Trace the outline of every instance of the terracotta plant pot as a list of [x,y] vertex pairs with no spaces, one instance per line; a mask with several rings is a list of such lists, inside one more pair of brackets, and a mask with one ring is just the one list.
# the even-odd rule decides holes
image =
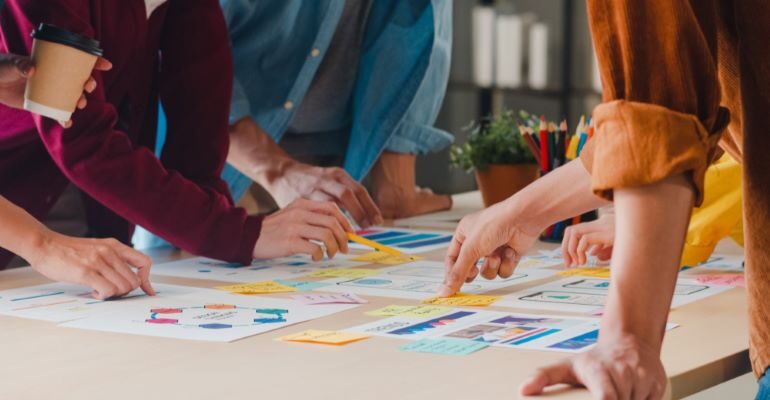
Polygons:
[[486,171],[476,171],[475,173],[478,186],[480,190],[485,208],[504,200],[536,180],[539,175],[539,167],[535,164],[506,165],[504,164],[494,164],[489,166]]

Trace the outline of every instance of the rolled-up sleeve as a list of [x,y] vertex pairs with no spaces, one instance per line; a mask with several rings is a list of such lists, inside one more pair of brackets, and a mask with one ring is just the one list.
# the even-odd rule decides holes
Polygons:
[[589,19],[603,83],[603,103],[594,110],[593,118],[596,128],[595,138],[581,155],[581,161],[592,174],[592,188],[597,195],[611,200],[613,189],[651,184],[671,176],[684,173],[691,180],[698,205],[702,200],[703,182],[706,169],[714,157],[721,132],[727,125],[730,116],[725,109],[719,107],[720,98],[716,64],[716,10],[711,1],[689,0],[676,0],[656,2],[588,0]]

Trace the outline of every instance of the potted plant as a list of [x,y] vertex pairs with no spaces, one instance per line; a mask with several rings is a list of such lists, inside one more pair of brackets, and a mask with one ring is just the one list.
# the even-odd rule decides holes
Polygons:
[[450,151],[450,158],[452,166],[474,173],[486,208],[509,197],[538,178],[539,168],[518,129],[516,118],[512,111],[508,110],[496,117],[489,117],[484,124],[473,122],[463,130],[470,132],[467,141],[462,145],[453,145]]

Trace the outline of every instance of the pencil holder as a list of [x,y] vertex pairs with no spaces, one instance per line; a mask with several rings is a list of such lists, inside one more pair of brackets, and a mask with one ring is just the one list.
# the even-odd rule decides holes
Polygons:
[[539,240],[550,243],[560,243],[563,239],[566,228],[572,225],[595,220],[599,217],[596,209],[578,216],[558,222],[550,226],[542,232]]

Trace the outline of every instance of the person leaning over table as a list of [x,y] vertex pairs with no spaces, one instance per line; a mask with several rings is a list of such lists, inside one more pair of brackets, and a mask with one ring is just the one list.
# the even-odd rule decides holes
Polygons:
[[[101,299],[128,292],[140,287],[148,294],[155,295],[149,280],[150,259],[141,253],[112,239],[86,239],[70,237],[51,231],[22,209],[0,196],[0,248],[8,249],[23,256],[37,272],[53,280],[84,285],[94,289],[94,296]],[[8,54],[0,54],[0,104],[18,109],[23,105],[26,81],[34,72],[32,62],[26,57]],[[111,69],[111,64],[103,59],[98,59],[95,70],[105,71]],[[84,86],[85,92],[93,92],[97,85],[95,80],[91,79]],[[83,95],[78,103],[78,108],[83,109],[87,104],[87,99]],[[132,271],[130,266],[136,266],[137,272]]]
[[[231,112],[231,143],[228,161],[240,174],[230,182],[234,198],[238,199],[254,181],[261,184],[281,207],[299,198],[333,201],[348,211],[362,227],[382,223],[382,217],[398,218],[450,208],[452,199],[415,187],[415,155],[441,150],[453,141],[451,134],[433,127],[443,99],[449,72],[452,24],[451,17],[452,2],[440,0],[406,0],[386,1],[362,0],[278,1],[220,0],[229,29],[235,64],[235,82]],[[371,175],[373,201],[359,180]]]
[[[596,346],[586,352],[541,369],[519,389],[525,395],[539,394],[548,386],[560,383],[586,386],[596,398],[642,399],[663,397],[667,377],[659,357],[691,207],[702,201],[704,173],[716,155],[718,144],[743,165],[744,221],[751,363],[761,386],[756,399],[770,399],[770,301],[770,162],[770,135],[766,124],[770,108],[770,55],[766,46],[770,33],[770,3],[763,0],[724,1],[720,0],[618,1],[588,0],[589,21],[602,75],[604,102],[593,111],[598,131],[581,158],[551,173],[505,201],[461,220],[447,255],[447,278],[441,295],[452,295],[465,282],[480,274],[486,278],[510,276],[518,260],[547,225],[614,201],[616,213],[611,284]],[[488,257],[479,271],[473,264],[482,256]]]
[[[348,249],[344,230],[353,230],[335,204],[301,200],[270,216],[248,216],[244,210],[234,207],[225,183],[219,178],[228,148],[227,114],[232,85],[231,60],[225,23],[217,0],[156,1],[60,0],[45,1],[8,0],[0,13],[0,51],[25,55],[30,54],[32,29],[43,21],[100,41],[106,57],[113,62],[113,70],[93,75],[98,84],[86,107],[74,115],[72,128],[64,128],[54,121],[20,110],[0,106],[0,194],[41,220],[70,181],[86,193],[89,228],[95,237],[114,237],[126,244],[136,223],[144,225],[189,252],[233,262],[250,263],[253,257],[273,257],[305,252],[320,260],[322,248],[310,240],[322,240],[329,255]],[[150,149],[155,135],[157,101],[163,101],[169,120],[168,139],[160,159]],[[0,265],[6,265],[8,253],[0,255]]]

